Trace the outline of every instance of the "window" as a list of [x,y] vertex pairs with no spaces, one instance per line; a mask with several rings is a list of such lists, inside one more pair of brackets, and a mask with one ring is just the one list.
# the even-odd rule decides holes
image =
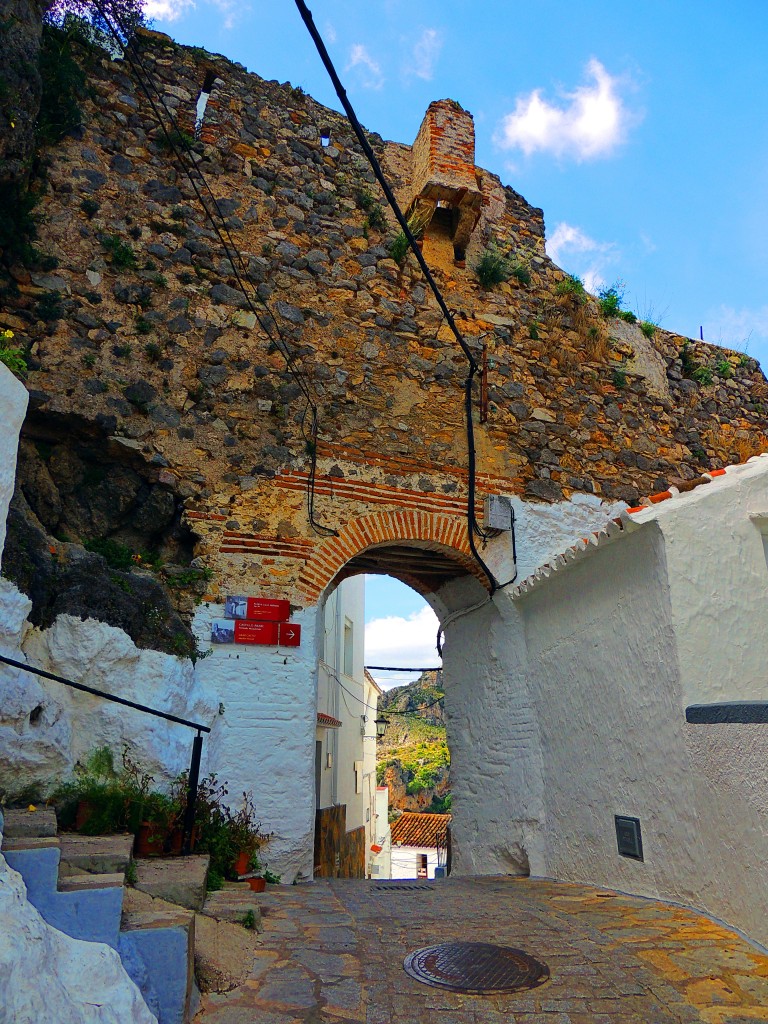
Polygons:
[[417,854],[417,878],[426,878],[428,875],[428,854]]
[[351,678],[354,666],[353,659],[354,652],[353,647],[353,623],[349,618],[345,617],[343,643],[343,673]]

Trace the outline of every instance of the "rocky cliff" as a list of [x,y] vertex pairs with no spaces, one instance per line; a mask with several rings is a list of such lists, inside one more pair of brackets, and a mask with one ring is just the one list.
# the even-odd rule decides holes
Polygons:
[[447,810],[446,799],[450,797],[450,755],[447,747],[442,688],[437,673],[423,673],[419,679],[410,684],[386,691],[379,700],[379,714],[388,719],[385,735],[379,739],[377,749],[377,776],[379,783],[389,786],[389,808],[399,811],[424,811]]

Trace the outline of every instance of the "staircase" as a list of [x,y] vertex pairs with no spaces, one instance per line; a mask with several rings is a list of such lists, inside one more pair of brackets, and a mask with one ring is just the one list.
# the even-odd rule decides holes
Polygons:
[[188,1024],[195,1012],[198,995],[194,980],[194,910],[151,899],[136,910],[124,905],[125,874],[132,861],[132,835],[93,837],[58,832],[54,808],[42,807],[34,811],[8,809],[4,815],[2,852],[10,866],[22,875],[30,901],[49,925],[77,939],[106,943],[118,952],[128,974],[137,985],[159,1024]]

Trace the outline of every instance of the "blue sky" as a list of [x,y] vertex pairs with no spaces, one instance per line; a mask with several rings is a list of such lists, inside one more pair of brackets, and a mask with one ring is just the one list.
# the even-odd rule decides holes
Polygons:
[[[696,6],[668,0],[583,0],[579,3],[545,0],[526,3],[458,0],[307,0],[361,122],[384,138],[411,143],[430,100],[451,96],[475,115],[476,161],[544,210],[549,254],[568,271],[582,276],[591,290],[623,280],[628,307],[667,328],[697,338],[701,325],[706,340],[745,350],[768,366],[768,8],[767,0],[704,0]],[[335,109],[339,105],[293,0],[148,0],[155,27],[180,41],[218,51],[265,78],[289,81]],[[377,659],[389,637],[403,648],[404,663],[434,664],[434,628],[420,601],[381,579],[367,589]],[[421,630],[420,651],[408,639]]]
[[[430,100],[450,96],[476,116],[477,160],[544,210],[550,252],[563,267],[585,277],[589,286],[625,281],[627,302],[643,317],[660,319],[663,327],[694,336],[741,348],[768,364],[768,115],[768,4],[763,0],[743,0],[738,5],[712,0],[695,6],[663,0],[566,3],[556,0],[531,3],[410,0],[312,0],[310,8],[363,124],[390,139],[411,143]],[[339,106],[293,1],[149,0],[147,7],[158,28],[187,43],[205,46],[240,62],[263,77],[292,82],[333,107]]]

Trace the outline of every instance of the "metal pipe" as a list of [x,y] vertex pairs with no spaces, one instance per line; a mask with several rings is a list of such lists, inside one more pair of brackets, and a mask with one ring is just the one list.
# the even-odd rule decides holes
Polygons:
[[183,827],[182,854],[189,855],[192,851],[192,836],[195,820],[197,796],[203,738],[199,730],[193,741],[192,754],[189,773],[186,804]]
[[70,687],[140,711],[202,732],[210,733],[210,727],[143,705],[62,677],[4,656],[0,654],[0,662]]

